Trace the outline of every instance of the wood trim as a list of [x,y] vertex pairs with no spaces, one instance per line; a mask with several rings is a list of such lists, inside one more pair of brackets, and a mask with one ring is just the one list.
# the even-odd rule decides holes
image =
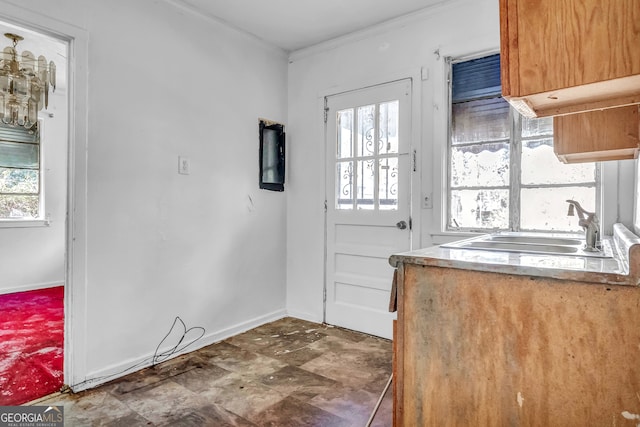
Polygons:
[[640,104],[640,94],[638,95],[622,96],[605,100],[588,102],[582,104],[568,105],[561,107],[537,109],[538,114],[537,117],[544,117],[559,116],[571,114],[588,112],[606,109],[623,107]]
[[506,96],[520,96],[519,67],[518,44],[518,21],[517,4],[515,0],[500,0],[500,34],[501,46],[500,50],[501,60],[501,74],[502,94]]
[[[640,74],[622,78],[580,86],[567,88],[520,97],[506,95],[505,99],[524,115],[528,117],[543,117],[563,115],[640,104]],[[518,106],[523,103],[527,105],[524,111]]]
[[396,312],[397,310],[397,269],[395,269],[394,272],[392,282],[392,287],[390,296],[389,311],[390,312]]
[[[393,329],[392,352],[393,356],[392,367],[392,406],[392,414],[394,414],[398,411],[396,410],[397,406],[396,397],[398,392],[398,388],[397,386],[398,382],[397,363],[397,354],[398,350],[397,345],[397,320],[393,320]],[[393,423],[393,427],[397,426],[396,422],[395,415],[392,418]]]
[[394,361],[393,384],[394,395],[393,396],[393,426],[402,427],[404,420],[404,386],[403,382],[404,376],[404,358],[403,354],[404,346],[404,338],[406,322],[404,320],[404,263],[400,262],[397,266],[397,298],[398,304],[397,323],[401,326],[395,330],[394,343]]

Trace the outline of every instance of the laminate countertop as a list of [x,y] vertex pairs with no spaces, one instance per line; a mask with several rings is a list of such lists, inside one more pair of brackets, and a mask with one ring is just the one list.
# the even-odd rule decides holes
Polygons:
[[614,235],[602,238],[612,251],[612,258],[598,258],[570,255],[557,255],[505,252],[474,249],[450,248],[436,246],[392,255],[388,261],[396,269],[400,263],[469,270],[533,276],[602,284],[636,286],[640,285],[640,239],[622,224],[614,224]]

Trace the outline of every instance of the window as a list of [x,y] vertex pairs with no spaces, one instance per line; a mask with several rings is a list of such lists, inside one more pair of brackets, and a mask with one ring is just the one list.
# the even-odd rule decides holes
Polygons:
[[0,219],[36,219],[41,218],[42,214],[41,200],[40,145],[39,129],[26,130],[21,127],[10,127],[0,124]]
[[575,199],[586,209],[599,212],[597,193],[599,171],[596,163],[587,163],[567,165],[560,162],[553,152],[553,118],[527,119],[519,116],[501,96],[500,75],[500,59],[498,54],[476,59],[456,62],[451,61],[451,103],[449,147],[448,218],[447,229],[452,230],[581,231],[576,217],[567,217],[567,199]]
[[389,211],[398,209],[399,119],[399,100],[389,101],[337,111],[336,178],[336,209],[347,210],[372,210]]

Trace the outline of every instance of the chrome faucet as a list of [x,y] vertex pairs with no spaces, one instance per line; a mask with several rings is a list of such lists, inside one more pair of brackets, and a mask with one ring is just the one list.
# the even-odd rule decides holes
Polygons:
[[586,243],[584,250],[586,251],[593,252],[600,251],[601,246],[600,237],[600,231],[598,218],[597,218],[595,213],[584,210],[579,203],[573,200],[566,200],[569,205],[568,216],[574,216],[577,209],[579,219],[579,225],[584,228]]

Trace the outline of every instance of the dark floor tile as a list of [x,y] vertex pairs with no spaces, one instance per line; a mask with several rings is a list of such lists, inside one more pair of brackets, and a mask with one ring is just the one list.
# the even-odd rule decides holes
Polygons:
[[[276,321],[262,325],[247,332],[248,334],[263,335],[285,335],[297,331],[312,332],[316,330],[320,331],[324,327],[322,324],[289,317],[287,317]],[[240,334],[239,336],[244,334]]]
[[209,389],[214,381],[230,374],[230,372],[216,365],[208,364],[196,367],[192,369],[171,377],[171,380],[181,385],[194,392],[201,392]]
[[265,427],[301,427],[305,426],[328,427],[346,427],[351,425],[351,422],[321,409],[298,400],[294,398],[289,397],[268,408],[264,411],[258,414],[253,420],[258,426]]
[[310,395],[316,395],[321,392],[336,385],[336,381],[294,366],[287,366],[269,375],[264,376],[259,380],[265,385],[286,395],[290,395],[295,392],[300,393],[308,397]]
[[385,395],[381,403],[379,408],[374,417],[371,424],[371,427],[388,427],[393,425],[393,398],[392,393],[390,388],[389,390]]
[[223,407],[228,410],[238,415],[248,419],[270,406],[283,399],[286,395],[265,385],[252,376],[247,376],[237,373],[230,374],[210,383],[208,388],[199,392],[200,396]]
[[154,373],[157,375],[165,378],[179,375],[191,370],[208,366],[208,360],[199,353],[197,352],[193,352],[188,354],[182,355],[166,361],[157,364],[149,368]]
[[137,413],[115,397],[99,388],[78,393],[68,393],[55,395],[48,399],[38,402],[37,405],[64,406],[64,413],[65,425],[74,427],[79,426],[100,426],[118,419],[138,419],[139,414]]
[[256,427],[255,424],[226,410],[217,405],[207,405],[178,414],[167,418],[164,422],[157,424],[160,427],[208,427]]
[[321,351],[311,349],[307,346],[300,348],[301,349],[280,352],[270,357],[272,357],[288,365],[299,366],[312,360],[322,355],[324,353]]
[[138,389],[125,394],[118,395],[117,398],[124,403],[130,408],[151,421],[155,424],[160,424],[186,413],[191,412],[198,408],[207,404],[206,400],[201,398],[195,393],[169,379],[166,379],[158,383],[148,387]]
[[106,427],[145,427],[152,426],[153,423],[136,413],[133,413],[126,416],[116,418],[106,422],[106,424],[100,424]]
[[112,381],[102,386],[102,388],[109,391],[116,396],[154,385],[170,377],[183,374],[191,370],[198,369],[210,366],[206,358],[197,353],[189,353],[141,370]]
[[159,375],[150,368],[144,369],[117,379],[103,385],[100,388],[111,393],[116,396],[132,392],[136,390],[154,385],[164,380],[166,376]]
[[[285,318],[240,335],[134,373],[92,390],[75,394],[58,395],[38,404],[65,405],[65,422],[71,426],[175,426],[310,426],[325,427],[350,425],[356,427],[364,425],[391,372],[391,342],[355,332],[290,318]],[[387,395],[373,423],[375,427],[391,426],[391,393]]]
[[321,331],[323,334],[343,339],[347,339],[354,342],[358,342],[363,340],[369,336],[369,335],[359,332],[343,328],[333,326],[329,325],[323,325],[323,329]]
[[208,362],[229,371],[241,373],[247,375],[253,375],[260,376],[271,373],[284,367],[286,363],[245,349],[226,342],[222,342],[203,349],[202,355],[208,359]]
[[[350,353],[338,353],[328,352],[323,355],[311,361],[300,366],[300,368],[331,379],[337,382],[353,388],[361,388],[374,381],[379,381],[386,374],[391,371],[382,367],[373,367],[372,364],[364,364],[362,354],[358,352]],[[381,366],[383,362],[379,362]]]
[[340,417],[348,420],[355,426],[364,426],[371,415],[380,396],[364,390],[340,386],[332,389],[309,400],[308,403]]
[[228,339],[227,342],[252,352],[257,352],[273,358],[294,352],[299,351],[304,348],[309,344],[326,336],[320,330],[321,324],[311,328],[302,325],[288,324],[281,328],[272,326],[257,328],[240,335]]

